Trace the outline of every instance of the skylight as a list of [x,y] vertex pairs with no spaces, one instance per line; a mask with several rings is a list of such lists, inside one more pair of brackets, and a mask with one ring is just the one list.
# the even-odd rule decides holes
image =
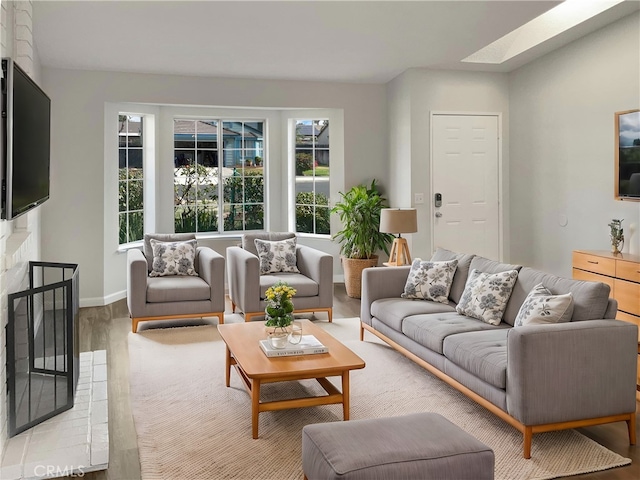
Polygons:
[[625,0],[565,0],[565,1],[541,15],[462,60],[462,62],[492,64],[500,64],[516,56],[597,15],[624,1]]

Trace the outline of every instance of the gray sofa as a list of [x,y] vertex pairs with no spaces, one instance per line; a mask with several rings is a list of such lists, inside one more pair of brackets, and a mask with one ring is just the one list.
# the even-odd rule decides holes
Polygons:
[[[447,303],[401,298],[411,266],[364,269],[362,278],[361,341],[366,329],[387,343],[522,432],[524,437],[524,458],[531,458],[532,434],[537,433],[619,421],[627,421],[630,444],[635,444],[636,379],[638,326],[616,320],[617,302],[609,297],[610,287],[603,283],[565,279],[530,268],[501,263],[477,256],[438,249],[431,261],[459,260]],[[501,322],[498,327],[458,314],[455,308],[463,293],[468,275],[474,269],[490,274],[515,269],[518,275]],[[571,293],[575,302],[571,322],[513,327],[516,316],[528,293],[540,282],[554,294]]]

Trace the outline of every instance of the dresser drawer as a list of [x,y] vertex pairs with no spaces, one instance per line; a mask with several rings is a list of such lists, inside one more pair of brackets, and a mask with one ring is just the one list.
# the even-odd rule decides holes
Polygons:
[[577,280],[592,281],[597,281],[602,282],[610,286],[611,290],[610,295],[612,298],[614,294],[614,278],[573,268],[572,274],[573,278]]
[[640,282],[640,264],[633,262],[626,261],[622,260],[616,260],[616,277],[634,282]]
[[640,315],[640,284],[638,284],[619,279],[615,279],[614,284],[615,299],[618,301],[618,310],[635,315]]
[[573,251],[573,267],[579,269],[612,277],[616,276],[616,260],[612,258],[606,258],[585,253]]

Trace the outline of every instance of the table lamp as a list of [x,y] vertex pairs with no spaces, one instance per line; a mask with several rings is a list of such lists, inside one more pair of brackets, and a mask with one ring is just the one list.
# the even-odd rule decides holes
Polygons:
[[389,257],[389,262],[384,262],[384,266],[400,266],[412,263],[406,239],[401,237],[401,233],[412,233],[417,232],[417,213],[416,209],[410,208],[386,208],[381,210],[380,223],[380,232],[387,233],[397,234],[399,236],[394,239]]

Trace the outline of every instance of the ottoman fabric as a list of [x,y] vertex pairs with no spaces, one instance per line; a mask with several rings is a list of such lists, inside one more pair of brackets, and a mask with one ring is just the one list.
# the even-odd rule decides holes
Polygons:
[[491,449],[440,415],[432,413],[420,413],[403,416],[309,425],[305,426],[302,433],[302,457],[304,473],[309,480],[332,479],[360,479],[365,480],[399,478],[441,479],[462,480],[466,479],[481,480],[494,478],[494,454]]

